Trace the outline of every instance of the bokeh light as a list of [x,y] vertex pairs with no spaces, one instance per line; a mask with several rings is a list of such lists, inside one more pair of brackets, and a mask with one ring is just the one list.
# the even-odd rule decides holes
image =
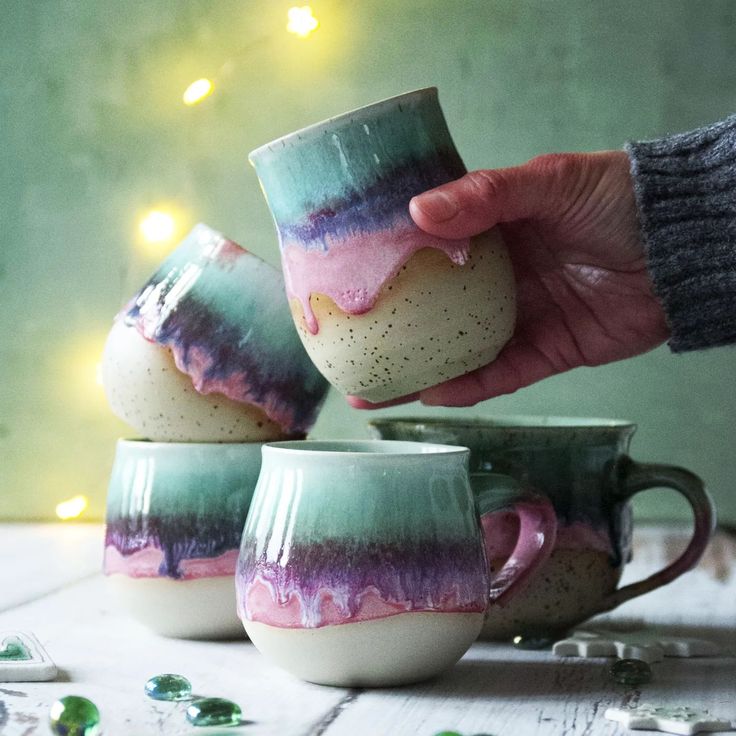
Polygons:
[[201,78],[191,83],[183,93],[182,98],[184,104],[191,106],[196,105],[214,92],[214,86],[211,80],[205,78]]
[[139,222],[139,229],[145,241],[151,244],[158,244],[168,242],[173,236],[176,230],[176,222],[174,216],[169,212],[162,210],[152,210]]
[[287,31],[300,37],[305,38],[318,28],[319,22],[314,16],[311,6],[295,7],[288,9],[288,14]]
[[89,504],[87,496],[79,494],[57,504],[55,511],[58,518],[62,520],[69,520],[77,518],[81,516],[87,508]]

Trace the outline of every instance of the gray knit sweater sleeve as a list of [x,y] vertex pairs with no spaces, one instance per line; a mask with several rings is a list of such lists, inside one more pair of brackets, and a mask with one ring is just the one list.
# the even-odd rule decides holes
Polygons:
[[690,132],[652,141],[630,142],[625,146],[630,159],[639,214],[647,252],[648,266],[656,292],[663,305],[672,333],[669,345],[676,352],[736,343],[736,114],[719,123]]

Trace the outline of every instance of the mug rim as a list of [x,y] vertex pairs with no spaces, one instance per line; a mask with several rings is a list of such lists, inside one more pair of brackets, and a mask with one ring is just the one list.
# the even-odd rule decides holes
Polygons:
[[391,425],[405,424],[410,425],[428,425],[432,427],[454,427],[470,429],[538,430],[596,429],[607,430],[615,430],[637,428],[637,423],[625,419],[593,417],[575,417],[559,415],[528,415],[517,414],[483,417],[479,416],[473,417],[454,418],[435,416],[424,417],[418,416],[386,416],[368,420],[368,426]]
[[127,448],[139,450],[161,451],[192,450],[197,450],[201,449],[206,451],[216,448],[220,450],[239,448],[259,448],[266,444],[266,441],[213,442],[191,441],[164,441],[150,440],[142,437],[140,438],[119,438],[116,442],[116,448]]
[[323,457],[376,458],[380,460],[399,457],[416,457],[429,455],[442,456],[456,455],[460,456],[469,455],[470,450],[464,446],[401,440],[341,439],[309,439],[305,440],[291,440],[263,443],[263,454],[274,452],[279,454],[314,455],[318,454]]
[[320,133],[322,129],[340,122],[358,113],[369,109],[374,110],[395,105],[401,100],[414,97],[438,97],[438,89],[435,85],[412,90],[385,98],[357,107],[345,112],[326,118],[276,138],[250,151],[248,155],[248,159],[251,165],[255,165],[254,158],[259,158],[277,144],[286,144],[289,139],[299,136],[307,135],[311,136]]

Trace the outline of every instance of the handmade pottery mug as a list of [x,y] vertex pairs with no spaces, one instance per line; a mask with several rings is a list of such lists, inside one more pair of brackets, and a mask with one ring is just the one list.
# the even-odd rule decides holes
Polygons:
[[280,271],[204,224],[197,225],[116,318],[106,343],[102,363],[102,381],[112,411],[146,438],[158,441],[241,442],[304,436],[313,423],[329,386],[310,361],[292,324]]
[[549,527],[552,511],[547,501],[529,494],[510,478],[492,474],[479,480],[478,501],[492,511],[499,503],[517,516],[521,525],[510,558],[491,582],[476,507],[467,472],[468,449],[423,443],[366,441],[299,441],[264,444],[262,468],[244,530],[237,575],[238,611],[250,640],[266,656],[294,675],[317,683],[344,686],[388,686],[425,679],[447,669],[460,658],[480,632],[488,602],[509,598],[547,555],[554,529]]
[[[482,638],[507,639],[516,635],[548,636],[558,634],[597,613],[608,611],[631,599],[666,584],[693,567],[704,552],[714,525],[715,510],[701,480],[689,471],[675,466],[635,462],[628,455],[630,442],[637,426],[626,421],[546,417],[502,417],[488,420],[396,417],[370,420],[369,424],[374,436],[391,440],[439,442],[469,447],[471,473],[490,470],[505,473],[549,496],[558,517],[557,537],[550,557],[530,578],[527,587],[504,606],[490,608],[482,632]],[[693,509],[695,525],[689,546],[676,561],[647,579],[617,588],[624,566],[631,556],[632,522],[630,499],[639,492],[656,487],[672,488],[682,494]],[[486,516],[488,560],[493,570],[507,558],[517,521],[504,511]]]
[[399,397],[470,371],[493,360],[512,333],[515,320],[515,283],[509,255],[496,229],[470,239],[451,241],[428,235],[415,226],[407,210],[411,197],[467,173],[448,130],[434,87],[387,99],[300,130],[254,150],[250,155],[278,229],[287,293],[299,333],[315,365],[338,390],[376,402]]
[[261,464],[261,443],[161,443],[121,439],[117,445],[107,500],[104,571],[113,594],[121,606],[150,629],[167,636],[189,638],[215,638],[242,637],[243,630],[236,613],[234,576],[242,530]]

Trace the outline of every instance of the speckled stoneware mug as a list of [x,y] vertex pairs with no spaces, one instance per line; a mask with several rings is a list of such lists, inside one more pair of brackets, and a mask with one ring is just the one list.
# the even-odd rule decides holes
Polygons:
[[[629,444],[637,426],[627,421],[546,417],[501,417],[490,420],[394,417],[369,421],[374,436],[391,440],[439,442],[469,447],[471,473],[492,470],[507,474],[549,496],[558,517],[557,538],[549,559],[530,577],[527,587],[504,606],[491,607],[482,631],[482,638],[505,639],[521,634],[546,636],[559,633],[595,614],[608,611],[629,600],[668,583],[694,566],[704,551],[714,527],[715,510],[701,480],[687,470],[670,465],[639,463],[629,458]],[[693,509],[695,525],[691,543],[675,562],[644,580],[618,588],[623,568],[631,556],[632,524],[630,498],[645,489],[667,487],[682,493]],[[513,540],[517,521],[503,511],[484,519],[489,531],[487,549],[492,570],[503,563],[510,551],[508,538]]]
[[107,499],[104,569],[109,587],[119,605],[148,627],[163,635],[186,638],[243,638],[243,629],[236,612],[234,576],[242,531],[261,465],[261,443],[161,443],[121,439],[117,445]]
[[[237,575],[238,610],[250,639],[263,654],[288,671],[308,681],[339,686],[389,686],[420,680],[437,674],[455,663],[479,635],[489,601],[510,598],[545,557],[554,534],[554,514],[547,500],[530,494],[511,478],[492,474],[476,479],[477,507],[467,474],[468,449],[423,443],[366,441],[299,441],[264,444],[262,468],[244,530]],[[511,556],[491,582],[478,514],[490,514],[500,504],[520,521]]]
[[308,353],[323,375],[339,390],[375,402],[399,397],[470,371],[491,361],[512,334],[515,320],[515,283],[509,255],[496,229],[471,239],[451,241],[428,235],[415,226],[407,210],[411,197],[467,173],[448,130],[434,87],[387,99],[311,126],[264,145],[250,154],[278,229],[287,292],[295,322]]
[[329,386],[307,356],[292,322],[280,270],[206,225],[199,224],[190,232],[116,318],[105,345],[102,363],[102,381],[112,411],[143,437],[154,441],[200,442],[251,442],[303,436],[312,426]]

